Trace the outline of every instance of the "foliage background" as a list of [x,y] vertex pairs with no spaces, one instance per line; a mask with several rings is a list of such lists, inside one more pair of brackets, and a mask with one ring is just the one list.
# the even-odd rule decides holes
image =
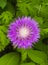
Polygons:
[[[0,0],[0,55],[2,53],[1,57],[0,58],[0,65],[6,65],[4,64],[9,65],[48,65],[48,0]],[[34,46],[32,49],[25,49],[27,50],[23,49],[18,49],[16,48],[15,50],[11,44],[10,40],[7,38],[7,32],[9,24],[17,18],[20,16],[20,17],[25,16],[29,16],[33,18],[39,23],[40,27],[40,35],[41,37],[38,43],[35,45]],[[6,53],[6,49],[7,47],[7,51]]]

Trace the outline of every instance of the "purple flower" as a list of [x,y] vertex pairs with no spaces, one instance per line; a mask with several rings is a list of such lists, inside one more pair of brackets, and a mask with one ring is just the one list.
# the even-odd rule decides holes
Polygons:
[[40,37],[40,30],[38,24],[35,20],[30,18],[31,17],[21,17],[23,18],[19,18],[15,21],[10,24],[8,32],[8,36],[7,34],[8,37],[11,41],[14,47],[23,48],[30,48],[34,45],[32,44],[38,42],[38,40]]

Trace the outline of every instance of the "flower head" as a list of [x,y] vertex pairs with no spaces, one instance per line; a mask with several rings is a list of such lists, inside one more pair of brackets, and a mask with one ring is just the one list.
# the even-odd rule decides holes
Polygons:
[[35,20],[30,18],[31,17],[21,17],[23,18],[18,18],[16,21],[11,23],[9,27],[8,33],[8,37],[12,42],[15,47],[17,46],[19,48],[30,48],[34,45],[32,44],[38,42],[38,40],[40,37],[40,32],[38,24]]

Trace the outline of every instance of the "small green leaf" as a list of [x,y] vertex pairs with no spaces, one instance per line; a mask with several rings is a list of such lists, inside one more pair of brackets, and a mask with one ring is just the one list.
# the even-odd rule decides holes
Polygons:
[[7,4],[5,8],[3,9],[6,11],[12,12],[11,13],[14,17],[15,13],[15,10],[13,5],[9,2],[7,2]]
[[1,19],[0,24],[6,24],[6,25],[10,23],[12,20],[13,16],[11,12],[7,11],[3,12],[0,16],[0,21]]
[[46,35],[48,32],[48,28],[44,29],[43,30]]
[[23,51],[22,54],[22,61],[26,60],[27,56],[27,51]]
[[32,49],[28,50],[28,55],[30,58],[30,59],[39,64],[45,63],[43,64],[45,64],[47,59],[47,55],[43,52],[35,50],[30,50]]
[[47,28],[48,28],[48,19],[46,19],[45,18],[44,23],[42,26],[44,29]]
[[7,2],[7,0],[0,0],[0,6],[2,9],[6,6]]
[[1,27],[0,25],[0,30],[2,30],[5,34],[7,31],[7,27],[3,25]]
[[7,28],[4,26],[0,26],[0,52],[2,49],[3,51],[5,47],[9,44],[9,40],[8,40],[6,35],[7,31]]
[[34,18],[39,24],[41,28],[43,23],[43,18],[41,17],[39,17],[35,16]]
[[39,17],[35,16],[34,18],[39,24],[43,24],[43,20],[42,17]]
[[26,60],[27,56],[27,50],[25,49],[18,49],[18,50],[21,54],[21,59],[22,61]]
[[43,38],[48,37],[48,28],[44,29],[41,29],[41,32],[40,32]]
[[48,18],[48,6],[47,6],[43,4],[41,8],[39,13],[41,17],[46,18]]
[[13,52],[12,52],[10,53],[9,53],[5,55],[0,58],[0,65],[18,65],[19,61],[19,55]]

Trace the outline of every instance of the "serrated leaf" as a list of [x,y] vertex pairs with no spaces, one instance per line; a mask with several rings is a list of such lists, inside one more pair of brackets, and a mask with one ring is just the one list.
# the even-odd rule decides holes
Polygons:
[[0,6],[2,9],[6,6],[7,2],[7,0],[0,0]]
[[15,10],[13,6],[10,2],[7,2],[7,4],[5,8],[3,9],[6,11],[7,11],[11,12],[14,17],[15,13]]
[[5,47],[9,44],[9,40],[8,40],[6,35],[7,31],[7,28],[4,26],[0,26],[0,52],[2,49],[3,51]]
[[0,58],[0,65],[18,65],[19,61],[19,55],[13,52],[12,52],[10,53],[9,53],[5,55]]
[[12,20],[13,16],[11,12],[7,11],[3,12],[0,16],[0,21],[1,19],[0,24],[6,24],[6,25],[10,23]]
[[40,17],[35,16],[34,18],[39,24],[42,29],[43,20],[43,19],[44,18]]
[[[17,3],[17,7],[18,7],[16,12],[16,16],[20,16],[24,15],[24,16],[28,16],[28,13],[26,8],[27,4],[25,3]],[[20,12],[20,15],[19,14]]]
[[[36,2],[34,3],[34,1],[33,2],[29,0],[27,1],[24,0],[22,1],[22,0],[19,0],[17,1],[17,11],[16,11],[16,16],[23,16],[24,15],[24,16],[31,16],[32,18],[34,16],[37,14],[37,9],[35,8],[36,4],[35,3],[36,3]],[[38,3],[39,1],[37,1]],[[35,4],[35,5],[34,4]],[[20,15],[19,15],[20,14]]]
[[37,65],[35,63],[31,62],[27,63],[23,63],[20,65]]
[[1,27],[0,25],[0,30],[2,30],[5,34],[7,31],[7,27],[3,25]]
[[28,55],[30,58],[30,59],[39,64],[45,63],[43,64],[45,64],[47,59],[47,55],[43,52],[35,50],[30,50],[32,49],[28,50]]
[[47,6],[43,4],[41,7],[39,14],[39,16],[43,17],[44,18],[48,18],[48,6]]

